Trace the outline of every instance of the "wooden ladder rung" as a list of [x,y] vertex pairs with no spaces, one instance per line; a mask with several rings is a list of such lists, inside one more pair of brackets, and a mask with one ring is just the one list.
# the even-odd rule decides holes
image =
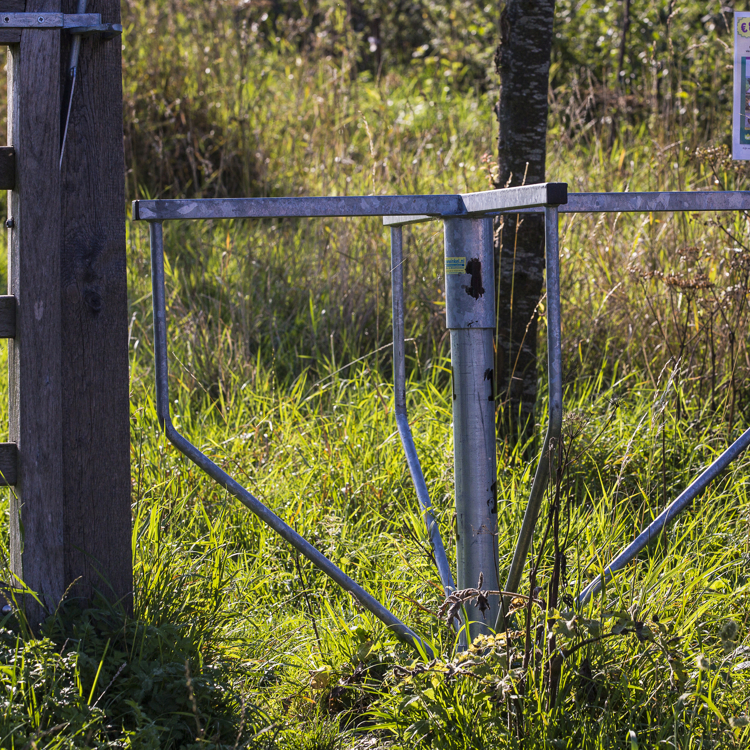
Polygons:
[[0,147],[0,189],[5,190],[13,190],[15,187],[15,151],[14,147]]
[[0,338],[15,338],[16,332],[16,300],[14,295],[0,295]]
[[17,481],[17,447],[15,443],[0,443],[0,486],[14,486]]

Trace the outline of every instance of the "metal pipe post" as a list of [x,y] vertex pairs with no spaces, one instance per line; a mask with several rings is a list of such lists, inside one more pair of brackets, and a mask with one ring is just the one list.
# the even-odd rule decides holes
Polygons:
[[247,507],[261,520],[268,525],[343,589],[348,592],[367,610],[377,617],[399,638],[423,652],[430,659],[435,657],[432,648],[407,626],[293,529],[206,456],[175,429],[172,423],[169,410],[166,309],[164,283],[163,228],[161,222],[152,222],[150,226],[153,313],[154,317],[154,348],[156,379],[156,394],[157,416],[166,436],[173,445]]
[[438,526],[431,509],[431,502],[409,424],[406,403],[406,385],[404,339],[403,243],[402,227],[391,227],[391,260],[393,323],[393,356],[395,411],[397,425],[402,445],[433,549],[435,561],[445,593],[446,597],[455,591],[455,585]]
[[[549,395],[549,422],[539,462],[535,474],[530,495],[505,586],[506,591],[517,592],[519,587],[542,501],[550,474],[550,464],[554,462],[562,430],[562,366],[561,343],[561,313],[559,271],[559,244],[558,207],[545,207],[546,282],[547,300],[548,381]],[[496,621],[496,631],[504,628],[504,618],[501,612]],[[502,611],[507,613],[511,598],[505,597]]]
[[[483,589],[498,590],[497,487],[493,335],[495,320],[493,229],[492,220],[484,218],[451,218],[444,221],[445,254],[446,314],[447,326],[450,331],[453,378],[453,419],[457,542],[457,582],[459,590],[476,587],[481,573]],[[472,639],[482,632],[488,632],[488,625],[494,624],[499,607],[498,596],[491,596],[489,612],[481,613],[477,607],[467,605],[466,610],[471,623],[470,635]]]

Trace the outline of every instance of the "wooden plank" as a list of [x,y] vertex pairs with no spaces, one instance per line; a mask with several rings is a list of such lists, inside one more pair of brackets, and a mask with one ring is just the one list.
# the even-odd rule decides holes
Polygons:
[[16,331],[16,301],[14,296],[10,295],[0,295],[0,338],[14,338]]
[[0,443],[0,486],[12,486],[16,484],[17,480],[17,447],[15,443]]
[[21,43],[21,29],[0,29],[0,45],[8,45]]
[[[81,44],[78,74],[63,162],[61,279],[63,304],[62,319],[63,431],[64,435],[65,581],[82,577],[74,592],[89,598],[95,589],[130,608],[132,596],[128,335],[122,99],[121,44],[119,38],[107,42],[94,37]],[[120,0],[101,0],[96,7],[104,23],[120,23]],[[64,0],[63,11],[75,12],[76,0]],[[63,35],[63,60],[68,60],[68,35]]]
[[[26,0],[0,0],[0,13],[7,12],[25,12],[26,8]],[[50,11],[50,8],[44,8],[32,7],[30,3],[30,11],[43,10]]]
[[[12,571],[40,596],[46,607],[53,611],[65,591],[63,533],[62,429],[60,295],[60,248],[61,242],[59,156],[60,82],[60,33],[41,30],[23,30],[20,44],[8,48],[8,143],[16,149],[16,188],[9,193],[9,215],[15,222],[9,233],[9,291],[17,300],[16,337],[9,343],[9,436],[18,449],[16,491],[10,495],[10,551]],[[28,0],[29,11],[60,11],[59,3],[54,0]],[[44,612],[30,599],[26,612],[32,624],[40,620]]]
[[[0,0],[0,13],[26,12],[26,0]],[[0,29],[0,45],[4,45],[19,44],[21,40],[21,31],[17,29]],[[30,5],[30,9],[39,10],[39,8],[33,8]],[[11,187],[3,189],[12,189]],[[50,9],[43,9],[48,11]]]
[[0,189],[5,190],[12,190],[15,186],[15,149],[12,147],[0,147]]
[[[0,13],[26,12],[26,0],[0,0]],[[21,31],[16,29],[0,29],[0,45],[6,45],[19,44],[21,40]],[[2,188],[5,189],[12,189],[12,187]],[[37,11],[40,8],[32,8]]]

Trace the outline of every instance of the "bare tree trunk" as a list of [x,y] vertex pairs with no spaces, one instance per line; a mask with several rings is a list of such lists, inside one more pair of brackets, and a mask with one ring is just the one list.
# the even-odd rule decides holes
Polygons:
[[[500,42],[495,53],[495,66],[501,82],[500,96],[496,109],[499,126],[497,187],[536,183],[545,181],[545,169],[550,55],[553,31],[554,0],[505,0],[500,15]],[[497,400],[500,431],[511,438],[530,435],[534,425],[534,409],[537,393],[537,307],[543,287],[544,269],[544,228],[542,215],[507,215],[497,223],[495,240],[498,305],[496,347]]]

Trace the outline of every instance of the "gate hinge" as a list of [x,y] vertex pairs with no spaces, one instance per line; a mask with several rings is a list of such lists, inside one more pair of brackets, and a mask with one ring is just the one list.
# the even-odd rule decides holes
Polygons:
[[0,29],[64,29],[73,34],[85,36],[96,34],[108,39],[122,33],[122,24],[112,24],[102,23],[101,14],[97,13],[71,14],[37,12],[39,13],[28,13],[0,13]]

